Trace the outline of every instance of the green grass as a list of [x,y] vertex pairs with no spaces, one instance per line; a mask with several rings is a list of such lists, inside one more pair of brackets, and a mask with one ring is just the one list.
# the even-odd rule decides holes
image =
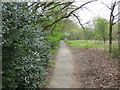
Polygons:
[[104,44],[103,41],[99,41],[89,40],[67,40],[66,42],[70,45],[68,46],[75,47],[73,46],[84,47],[95,47],[104,48],[108,48],[108,45]]
[[[107,51],[107,53],[109,49],[108,42],[104,43],[103,42],[103,41],[87,40],[66,40],[64,41],[70,45],[68,46],[75,47],[73,46],[81,47],[85,47],[89,48],[93,47],[94,49],[94,47],[97,48],[101,48]],[[109,54],[113,57],[115,57],[119,58],[120,52],[118,49],[118,43],[117,42],[113,42],[112,49],[112,53]]]

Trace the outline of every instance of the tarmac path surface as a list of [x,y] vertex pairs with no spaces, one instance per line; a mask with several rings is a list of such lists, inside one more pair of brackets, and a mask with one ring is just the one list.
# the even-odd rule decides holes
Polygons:
[[67,47],[67,46],[64,41],[60,41],[60,48],[57,54],[57,59],[56,60],[54,72],[52,78],[51,82],[50,80],[49,88],[72,88],[73,82],[74,84],[73,75],[73,68],[74,70],[73,61],[73,56],[71,52]]

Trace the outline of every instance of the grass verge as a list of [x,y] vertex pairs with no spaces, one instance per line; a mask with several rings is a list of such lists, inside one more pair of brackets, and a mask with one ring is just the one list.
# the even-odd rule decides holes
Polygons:
[[[86,48],[97,48],[102,49],[108,52],[109,47],[108,42],[105,43],[102,41],[88,40],[65,40],[65,42],[69,44],[70,47],[74,47],[74,46]],[[112,53],[110,55],[115,58],[115,57],[119,58],[120,52],[118,52],[118,44],[115,42],[113,42],[112,49]]]
[[108,45],[104,43],[101,41],[87,40],[66,40],[68,41],[64,41],[66,42],[70,45],[68,46],[74,47],[72,46],[85,47],[95,47],[104,48],[108,48]]

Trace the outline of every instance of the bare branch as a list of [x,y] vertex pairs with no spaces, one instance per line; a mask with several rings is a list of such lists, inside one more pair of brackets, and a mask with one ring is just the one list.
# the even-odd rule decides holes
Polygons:
[[44,5],[44,9],[52,5],[53,4],[55,3],[53,2],[49,2],[45,7]]
[[120,1],[117,1],[116,4],[117,6],[120,2]]
[[74,2],[71,2],[67,3],[64,7],[59,10],[60,11],[66,8],[72,4]]
[[[66,2],[64,3],[59,3],[52,7],[47,10],[49,10],[53,9],[58,6],[60,6],[66,4]],[[68,3],[68,2],[67,1],[67,3]]]
[[44,29],[45,29],[51,26],[65,18],[66,18],[70,17],[73,13],[81,8],[87,4],[88,4],[94,1],[98,1],[96,0],[91,0],[93,1],[89,1],[76,8],[72,11],[68,13],[68,14],[61,17],[55,21],[51,24],[44,27]]
[[84,25],[90,23],[90,21],[87,22],[82,25]]
[[37,8],[38,10],[39,4],[42,4],[40,3],[36,3],[33,8],[32,11],[32,13],[36,12]]
[[80,20],[77,15],[76,15],[73,13],[72,13],[77,19],[79,22],[79,23],[84,31],[85,31],[85,29],[83,25],[82,25]]
[[89,1],[83,4],[79,7],[70,12],[69,15],[70,15],[77,10],[81,8],[87,4],[91,3],[92,2],[94,1],[92,0],[93,1]]
[[117,20],[117,21],[112,24],[114,25],[120,21],[120,19]]
[[[61,10],[53,11],[55,12],[46,16],[48,17],[53,15],[57,15],[61,13],[62,10],[63,12],[63,10],[68,8],[68,6],[69,6],[74,2],[66,2],[68,3],[63,3],[55,5],[54,9],[56,6],[64,5],[65,6],[60,9]],[[47,11],[52,9],[53,7],[49,9],[47,9]]]
[[55,21],[51,24],[44,27],[44,29],[48,28],[48,27],[52,26],[56,23],[60,21],[65,18],[68,18],[70,16],[64,16],[60,18]]
[[120,31],[116,32],[116,33],[111,36],[114,37],[119,34],[120,34]]
[[86,7],[84,7],[94,15],[96,16],[91,10]]
[[111,8],[107,5],[105,3],[101,2],[103,4],[111,10]]
[[120,15],[120,11],[118,14],[114,15],[115,18],[117,16]]

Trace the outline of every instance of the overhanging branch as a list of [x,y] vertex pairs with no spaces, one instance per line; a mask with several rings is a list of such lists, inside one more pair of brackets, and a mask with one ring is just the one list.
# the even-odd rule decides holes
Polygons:
[[116,32],[116,33],[111,36],[114,37],[119,34],[120,34],[120,31]]
[[73,11],[69,12],[70,13],[66,15],[61,17],[55,21],[51,24],[44,27],[44,29],[48,29],[47,28],[52,26],[56,23],[62,20],[63,19],[70,17],[73,13],[81,8],[87,4],[88,4],[94,1],[98,1],[96,0],[91,0],[93,1],[89,1],[83,4],[79,7],[75,8]]
[[120,21],[120,19],[117,20],[117,21],[112,24],[114,25]]
[[80,20],[77,15],[76,16],[73,12],[73,14],[77,19],[79,22],[79,23],[84,31],[85,31],[85,29],[83,25],[82,25]]
[[108,5],[102,2],[101,3],[103,4],[111,10],[112,10]]

